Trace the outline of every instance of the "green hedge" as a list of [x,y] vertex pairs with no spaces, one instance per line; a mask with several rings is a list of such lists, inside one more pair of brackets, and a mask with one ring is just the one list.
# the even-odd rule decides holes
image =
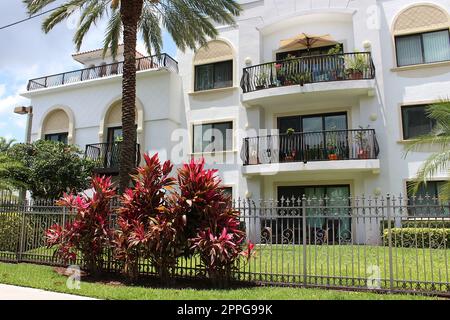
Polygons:
[[18,245],[19,237],[21,230],[22,218],[21,214],[17,213],[2,213],[0,216],[0,251],[12,252],[16,252]]
[[[449,248],[450,242],[450,228],[391,228],[392,236],[392,246],[397,247],[426,248],[431,248],[438,249]],[[386,229],[383,233],[383,239],[384,245],[388,246],[388,230]]]

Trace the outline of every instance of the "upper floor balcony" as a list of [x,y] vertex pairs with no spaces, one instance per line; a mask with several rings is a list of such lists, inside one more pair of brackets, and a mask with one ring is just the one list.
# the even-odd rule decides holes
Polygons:
[[342,94],[349,95],[366,94],[374,88],[375,69],[370,52],[356,52],[352,53],[346,53],[305,56],[271,62],[244,68],[241,85],[244,94],[243,101],[249,104],[273,104],[275,97],[279,103],[281,98],[294,101],[298,99],[300,94],[310,94],[319,92],[323,94],[329,93],[337,95]]
[[[99,79],[101,78],[123,74],[123,61],[107,64],[103,64],[101,65],[63,73],[51,75],[34,79],[28,81],[27,91],[31,91],[81,82],[89,80]],[[136,67],[137,71],[141,71],[164,68],[172,72],[178,73],[178,62],[168,55],[165,54],[151,56],[138,58],[136,60]]]
[[[90,144],[86,146],[85,157],[93,161],[94,165],[93,172],[100,174],[116,174],[119,172],[120,156],[122,149],[122,142],[105,142],[107,143]],[[140,146],[138,143],[136,146],[136,166],[138,166],[140,162]]]
[[245,138],[241,152],[241,157],[243,161],[245,174],[273,174],[277,172],[310,171],[316,172],[325,171],[339,171],[343,172],[362,171],[378,171],[380,166],[378,158],[379,148],[374,129],[351,129],[349,130],[331,130],[312,132],[292,132],[275,135],[261,136]]

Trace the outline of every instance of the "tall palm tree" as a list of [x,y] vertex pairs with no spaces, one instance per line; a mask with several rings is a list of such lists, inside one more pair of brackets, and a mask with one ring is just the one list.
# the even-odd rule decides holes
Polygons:
[[[438,148],[438,151],[431,155],[420,167],[417,173],[417,177],[411,187],[411,191],[415,193],[421,185],[426,185],[427,181],[437,173],[440,172],[445,172],[447,171],[450,176],[450,100],[441,100],[440,102],[432,104],[427,107],[427,116],[431,119],[435,121],[435,125],[430,134],[420,136],[407,143],[406,155],[411,152],[423,150],[425,147],[434,146]],[[439,191],[439,196],[446,200],[450,198],[450,181],[447,181]]]
[[3,137],[0,137],[0,153],[8,151],[14,142],[16,142],[16,140],[14,139],[9,139],[9,140]]
[[[136,140],[135,117],[136,85],[136,48],[138,32],[142,36],[148,52],[160,54],[162,43],[162,28],[167,29],[179,49],[183,50],[187,48],[194,49],[198,46],[206,44],[208,39],[216,37],[218,33],[214,24],[235,24],[235,18],[242,10],[235,0],[92,0],[67,0],[62,5],[45,19],[42,26],[44,32],[47,33],[59,23],[78,11],[81,12],[79,25],[74,36],[74,41],[78,51],[81,46],[84,38],[90,28],[106,16],[109,20],[104,39],[104,55],[110,47],[113,56],[117,56],[117,47],[122,36],[124,45],[124,58],[122,92],[122,112],[123,144],[120,159],[120,188],[122,192],[129,184],[130,179],[129,175],[134,168],[136,161]],[[26,5],[29,14],[35,14],[57,0],[22,0]]]

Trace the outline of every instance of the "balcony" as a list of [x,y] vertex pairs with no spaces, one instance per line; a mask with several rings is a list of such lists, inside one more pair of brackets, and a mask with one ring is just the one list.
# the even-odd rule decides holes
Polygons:
[[325,170],[332,171],[336,170],[345,171],[372,171],[376,174],[379,169],[379,162],[378,158],[379,148],[374,129],[353,129],[351,130],[336,130],[312,132],[300,132],[245,138],[241,152],[241,157],[243,161],[245,174],[272,174],[277,172],[306,171],[321,171]]
[[[115,142],[113,143],[102,143],[86,145],[85,157],[92,160],[94,163],[94,172],[101,174],[115,174],[119,172],[120,157],[121,149],[121,142]],[[136,166],[138,166],[140,162],[140,146],[138,143],[136,146]]]
[[[319,92],[323,95],[329,93],[342,95],[349,95],[366,94],[374,88],[375,69],[370,52],[349,53],[326,55],[305,56],[297,58],[271,62],[244,68],[241,85],[244,94],[243,101],[252,104],[259,104],[280,102],[279,97],[283,96],[291,99],[291,102],[298,102],[298,93],[307,94]],[[274,100],[275,96],[279,100]]]
[[[89,68],[57,74],[29,80],[27,90],[30,91],[75,83],[117,75],[121,75],[123,72],[123,61]],[[166,54],[144,57],[136,59],[136,65],[137,71],[140,71],[165,68],[172,72],[178,72],[178,62]]]

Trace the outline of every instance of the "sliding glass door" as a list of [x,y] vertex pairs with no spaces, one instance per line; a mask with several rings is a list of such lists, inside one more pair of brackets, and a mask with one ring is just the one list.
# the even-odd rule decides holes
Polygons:
[[[278,199],[281,212],[297,212],[300,217],[303,194],[308,202],[306,211],[307,217],[306,221],[307,235],[310,244],[320,244],[324,243],[339,244],[343,244],[351,240],[351,222],[349,206],[350,189],[348,185],[332,185],[328,186],[282,186],[278,187]],[[277,224],[279,229],[278,234],[286,234],[286,228],[290,228],[293,235],[298,234],[302,232],[300,218],[287,219],[283,218]],[[288,208],[293,207],[300,208],[296,211]]]
[[[348,158],[348,145],[347,132],[342,130],[348,130],[347,113],[334,113],[332,114],[324,114],[297,116],[282,117],[278,118],[278,127],[280,134],[280,162],[286,160],[286,157],[295,154],[295,160],[317,161],[318,160],[335,160]],[[288,131],[299,132],[304,132],[300,135],[287,135]],[[337,156],[330,157],[332,154]]]

